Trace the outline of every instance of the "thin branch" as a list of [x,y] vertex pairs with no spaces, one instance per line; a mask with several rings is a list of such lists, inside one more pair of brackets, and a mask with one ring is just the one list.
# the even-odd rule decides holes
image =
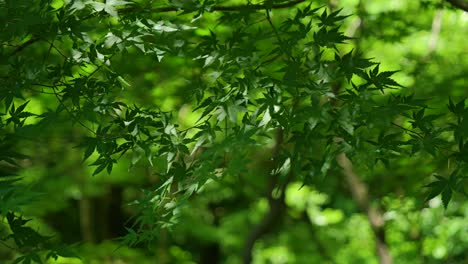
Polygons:
[[255,10],[279,9],[288,8],[294,6],[303,2],[305,2],[305,0],[296,0],[288,2],[279,4],[277,4],[271,5],[271,6],[263,4],[245,5],[237,6],[223,6],[213,7],[212,10],[217,11],[241,11],[246,9]]
[[40,38],[38,37],[33,37],[21,45],[16,48],[10,55],[11,56],[12,56],[21,51],[27,47],[40,40]]
[[[266,19],[271,27],[277,39],[280,46],[280,50],[283,51],[283,41],[274,25],[271,20],[270,13],[268,9],[266,9]],[[274,61],[282,55],[283,54],[279,53],[277,54],[271,58],[259,64],[254,70],[255,71],[256,71],[261,67],[270,63]]]
[[465,0],[445,0],[448,2],[453,6],[457,8],[466,11],[464,12],[468,12],[468,2]]
[[[31,83],[32,86],[36,86],[41,87],[41,91],[36,90],[32,88],[29,89],[32,90],[32,91],[44,94],[56,95],[59,93],[55,91],[55,89],[57,86],[51,85],[39,83],[34,82],[36,83]],[[52,92],[46,92],[44,91],[44,87],[49,88],[50,88],[54,91]],[[57,85],[59,86],[63,86],[61,85]]]
[[42,91],[31,88],[30,89],[30,90],[36,92],[36,93],[45,94],[54,95],[54,93],[50,92],[46,92],[42,90]]
[[406,132],[411,133],[419,137],[419,138],[423,138],[424,136],[423,134],[409,129],[399,125],[393,122],[391,124],[405,131]]
[[271,20],[270,13],[268,9],[266,9],[266,17],[268,22],[272,28],[280,45],[283,46],[283,42],[276,28],[272,22]]
[[86,77],[89,79],[104,66],[106,65],[106,62],[110,61],[112,58],[116,53],[114,53],[110,55],[107,59],[105,57],[102,63],[94,70]]
[[[38,83],[33,83],[30,85],[45,87],[54,89],[58,86],[56,85],[50,85]],[[53,94],[55,94],[54,92]]]
[[87,130],[91,132],[91,133],[95,135],[96,133],[96,132],[87,126],[77,118],[73,115],[73,114],[64,103],[62,99],[60,97],[54,86],[53,88],[52,88],[55,95],[55,96],[59,102],[70,116],[73,120],[79,124]]
[[51,52],[53,47],[53,43],[55,40],[56,39],[52,39],[52,41],[51,41],[47,52],[43,59],[42,65],[43,64],[44,66]]
[[255,73],[260,67],[264,66],[273,62],[283,54],[276,54],[276,55],[269,59],[265,60],[265,61],[260,63],[254,70]]
[[19,251],[19,249],[11,246],[7,244],[7,243],[2,240],[0,240],[0,243],[4,245],[6,247],[10,249],[10,250]]
[[57,48],[59,47],[55,47],[57,46],[53,44],[54,40],[53,39],[50,43],[51,47],[55,50],[65,59],[69,58],[65,55],[64,54],[60,49]]

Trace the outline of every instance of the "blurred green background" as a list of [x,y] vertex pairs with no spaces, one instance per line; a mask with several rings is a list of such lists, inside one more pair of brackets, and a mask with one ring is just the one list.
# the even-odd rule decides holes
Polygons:
[[[72,246],[81,258],[59,258],[48,263],[113,263],[117,264],[134,263],[241,263],[242,250],[253,223],[258,222],[266,212],[268,203],[261,191],[265,183],[264,177],[268,172],[260,160],[265,159],[267,149],[256,148],[243,150],[246,155],[244,162],[249,163],[249,171],[240,179],[234,177],[207,183],[200,193],[185,201],[178,214],[177,223],[166,230],[162,230],[151,245],[129,248],[120,244],[118,238],[126,234],[125,226],[135,210],[128,204],[142,196],[142,189],[151,188],[157,180],[155,168],[144,162],[131,166],[134,155],[127,154],[115,165],[110,176],[105,171],[91,177],[94,168],[82,162],[83,150],[77,147],[88,133],[78,125],[56,125],[47,127],[32,141],[15,142],[15,147],[31,157],[21,164],[23,168],[15,173],[23,177],[22,183],[29,196],[22,210],[24,217],[33,219],[28,225]],[[383,70],[401,70],[394,78],[417,97],[432,99],[434,109],[444,108],[449,96],[457,101],[467,97],[468,55],[468,13],[434,1],[337,0],[333,1],[314,1],[313,6],[327,5],[333,9],[342,8],[341,14],[350,14],[342,29],[354,39],[341,46],[342,51],[359,50],[367,57],[379,62]],[[468,263],[468,201],[456,194],[446,210],[439,196],[424,203],[426,178],[435,170],[443,170],[448,166],[447,161],[417,155],[397,159],[387,168],[377,166],[372,172],[366,171],[365,161],[355,163],[356,171],[368,188],[372,203],[380,205],[385,223],[385,235],[394,263]],[[366,215],[359,208],[337,170],[320,183],[312,186],[302,186],[302,182],[293,182],[286,187],[286,209],[281,221],[255,244],[253,252],[253,263],[321,263],[368,264],[379,263],[375,248],[374,235]],[[114,65],[131,85],[118,96],[127,102],[147,107],[156,106],[165,111],[171,111],[180,125],[188,127],[197,120],[198,115],[194,113],[186,79],[193,75],[194,61],[182,57],[166,56],[159,63],[135,50],[129,49],[124,56],[114,58]],[[191,23],[199,28],[186,34],[189,42],[191,35],[208,36],[209,28],[221,36],[230,31],[229,24],[216,25],[219,13],[207,14]],[[32,112],[41,112],[48,108],[54,109],[57,103],[54,97],[42,94],[30,98],[28,109]],[[8,263],[17,255],[4,244],[0,244],[0,263]],[[273,19],[290,16],[291,10],[272,10]],[[26,52],[33,54],[49,47],[46,43]],[[238,4],[244,1],[227,1],[220,4]],[[56,1],[54,5],[59,8],[62,2]],[[162,18],[175,15],[165,13]]]

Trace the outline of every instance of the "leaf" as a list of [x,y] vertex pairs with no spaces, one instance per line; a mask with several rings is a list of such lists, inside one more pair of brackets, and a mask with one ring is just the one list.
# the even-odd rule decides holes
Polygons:
[[269,108],[267,108],[262,118],[262,119],[258,125],[260,127],[266,126],[269,123],[271,119],[271,117],[270,113]]
[[142,158],[144,154],[144,150],[139,146],[136,146],[133,150],[132,152],[131,165],[132,166],[136,164]]
[[430,191],[428,195],[425,200],[426,201],[428,201],[434,198],[438,195],[444,190],[445,186],[446,185],[440,182],[433,182],[429,184],[424,187],[430,188]]
[[445,209],[447,209],[449,203],[452,197],[452,190],[447,186],[442,193],[442,201]]
[[192,155],[203,145],[203,143],[210,137],[206,134],[202,134],[200,138],[197,141],[191,153],[189,154]]
[[319,45],[320,46],[322,46],[330,48],[336,48],[334,44],[340,44],[344,43],[344,41],[352,39],[352,38],[345,36],[342,31],[341,33],[339,30],[339,26],[331,29],[327,29],[323,27],[318,30],[320,31],[315,32],[313,36],[315,43]]
[[55,250],[55,253],[60,256],[66,258],[76,258],[81,259],[81,258],[74,249],[73,250],[70,246],[66,246]]
[[87,147],[86,148],[83,154],[83,158],[82,162],[86,161],[92,154],[96,148],[96,142],[94,138],[87,138],[87,140],[81,145],[85,147]]
[[[23,111],[30,101],[26,101],[26,102],[19,106],[16,110],[16,111],[13,112],[18,113],[19,113]],[[14,110],[14,106],[13,104],[13,108]]]
[[223,121],[226,118],[227,114],[224,107],[222,106],[218,106],[214,113],[213,113],[216,117],[217,115],[217,121],[218,123]]
[[320,17],[319,15],[320,22],[319,25],[322,26],[335,26],[336,22],[338,22],[345,19],[351,15],[344,16],[340,16],[338,15],[342,10],[343,9],[336,10],[338,11],[333,12],[329,15],[327,15],[327,13],[326,8]]
[[34,253],[32,254],[30,254],[30,256],[33,261],[37,263],[41,263],[41,264],[43,263],[39,255]]
[[93,176],[94,176],[102,171],[107,167],[107,163],[103,163],[99,165],[94,171],[92,175]]
[[173,25],[167,22],[161,21],[156,22],[158,23],[154,23],[152,28],[157,31],[160,32],[175,32],[180,30]]
[[98,12],[103,11],[114,17],[118,17],[117,6],[120,6],[130,4],[131,2],[119,0],[106,0],[105,3],[94,1],[89,4],[93,6],[94,10]]
[[121,76],[118,76],[117,78],[118,80],[122,85],[123,86],[127,88],[131,87],[131,84],[127,81]]
[[113,162],[109,162],[107,165],[106,169],[107,169],[108,174],[110,174],[112,170],[113,166]]
[[25,263],[26,256],[22,256],[17,258],[12,262],[12,264]]

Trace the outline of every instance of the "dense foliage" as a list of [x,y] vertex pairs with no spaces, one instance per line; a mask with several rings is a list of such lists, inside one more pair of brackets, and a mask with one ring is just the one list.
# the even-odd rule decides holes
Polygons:
[[468,32],[464,1],[285,1],[197,0],[183,1],[63,0],[0,0],[0,102],[0,260],[27,263],[255,263],[461,263],[467,260],[468,240],[466,186],[468,167],[468,107],[465,103],[468,66],[464,37]]

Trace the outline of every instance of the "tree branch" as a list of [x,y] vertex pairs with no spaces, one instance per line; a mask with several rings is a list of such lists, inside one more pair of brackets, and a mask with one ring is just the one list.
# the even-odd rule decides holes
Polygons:
[[457,8],[466,11],[464,12],[468,12],[468,2],[465,0],[445,0],[448,2],[453,6]]
[[[224,6],[212,6],[209,10],[213,12],[236,12],[248,10],[249,11],[267,10],[274,9],[281,9],[291,7],[301,3],[305,2],[305,0],[294,0],[289,2],[278,4],[271,5],[261,4],[242,5]],[[125,8],[118,10],[120,14],[121,13],[131,13],[136,11],[146,13],[155,13],[176,12],[181,10],[180,8],[172,6],[168,7],[162,7],[145,9],[133,8]],[[12,56],[41,39],[38,37],[34,37],[29,40],[16,48],[9,56]],[[82,20],[86,20],[94,16],[94,14],[86,17]],[[192,10],[195,12],[196,10]]]
[[440,9],[438,9],[435,14],[433,18],[432,25],[431,34],[429,42],[427,55],[429,56],[433,54],[436,51],[440,34],[442,21],[442,12],[444,12]]
[[354,172],[353,167],[351,162],[345,153],[339,153],[336,158],[339,165],[343,168],[343,172],[346,181],[349,186],[352,196],[362,211],[366,213],[376,241],[376,248],[380,264],[391,264],[393,263],[385,236],[384,221],[381,212],[375,207],[371,206],[367,187],[364,182],[362,182],[358,175]]
[[302,215],[302,221],[309,224],[307,225],[309,229],[309,232],[313,238],[314,244],[318,253],[327,263],[336,264],[338,263],[334,260],[334,259],[333,255],[330,255],[327,249],[327,248],[320,239],[319,235],[317,232],[316,227],[312,224],[310,223],[310,219],[305,211]]
[[[305,0],[294,0],[289,2],[278,4],[271,5],[261,4],[240,5],[224,6],[213,6],[209,7],[209,11],[214,12],[235,12],[248,10],[249,11],[253,11],[273,9],[281,9],[291,7],[301,3],[305,2]],[[119,10],[119,13],[131,13],[135,11],[143,12],[148,13],[155,13],[174,12],[182,10],[178,7],[170,6],[168,7],[163,7],[144,9],[141,10],[137,8],[126,8]],[[192,11],[197,11],[196,9]]]
[[255,244],[257,240],[261,238],[265,234],[266,234],[279,218],[284,207],[284,194],[283,192],[279,198],[272,198],[271,194],[268,195],[269,209],[267,213],[265,214],[260,222],[254,226],[247,239],[245,243],[243,254],[243,264],[250,264],[252,261],[252,251]]
[[[269,205],[269,210],[263,217],[261,221],[254,226],[249,234],[244,246],[243,255],[243,264],[250,264],[252,261],[252,251],[256,241],[268,232],[278,221],[285,207],[284,199],[285,195],[285,191],[288,184],[292,177],[292,173],[291,171],[279,189],[279,197],[274,197],[275,189],[278,185],[279,175],[272,175],[267,192],[267,198]],[[275,145],[272,150],[272,159],[276,161],[279,154],[284,140],[283,130],[280,127],[276,134]]]
[[215,6],[211,8],[211,10],[216,11],[222,11],[227,12],[247,10],[260,10],[275,9],[279,9],[286,8],[294,6],[303,2],[305,2],[305,0],[296,0],[288,2],[279,4],[277,4],[271,5],[271,6],[263,4],[243,5],[233,6]]

